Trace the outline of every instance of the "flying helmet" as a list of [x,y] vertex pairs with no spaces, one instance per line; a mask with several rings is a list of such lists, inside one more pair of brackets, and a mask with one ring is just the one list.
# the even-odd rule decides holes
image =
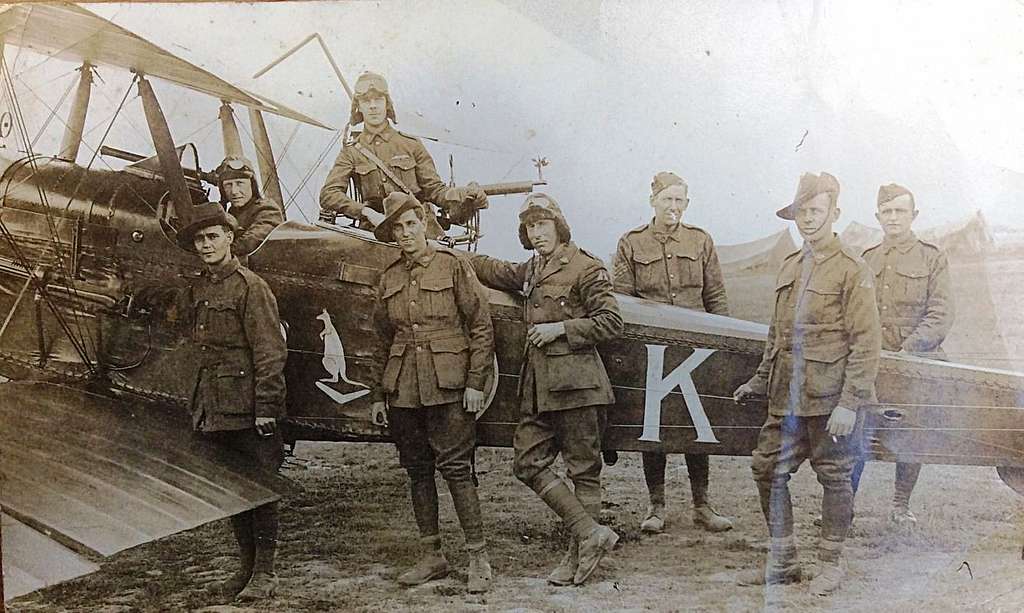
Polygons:
[[363,116],[358,107],[358,101],[371,93],[376,93],[384,96],[386,100],[386,117],[394,122],[397,122],[395,111],[386,80],[381,75],[371,72],[364,72],[357,79],[354,88],[350,112],[350,124],[355,125],[363,122]]
[[214,171],[217,178],[218,186],[223,196],[224,191],[223,186],[223,182],[229,179],[241,179],[248,178],[251,183],[252,195],[253,199],[260,197],[260,194],[255,171],[251,162],[245,158],[240,156],[228,155]]
[[525,249],[530,250],[534,248],[527,234],[526,225],[528,221],[540,219],[549,219],[555,222],[558,239],[563,243],[571,241],[571,231],[557,202],[549,196],[543,193],[538,192],[529,195],[520,208],[519,217],[520,222],[518,230],[519,239]]

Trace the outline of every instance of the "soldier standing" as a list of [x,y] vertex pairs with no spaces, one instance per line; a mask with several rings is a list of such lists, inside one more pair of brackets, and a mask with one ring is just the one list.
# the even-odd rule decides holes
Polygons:
[[[601,501],[601,440],[604,410],[615,401],[610,383],[596,346],[620,335],[623,326],[609,276],[600,260],[571,243],[571,231],[556,201],[543,193],[530,194],[519,211],[519,238],[525,249],[537,252],[528,262],[515,264],[476,254],[471,260],[481,281],[490,287],[519,293],[525,298],[524,318],[527,328],[525,353],[520,378],[520,419],[514,435],[514,472],[517,478],[532,489],[565,523],[572,537],[568,552],[547,579],[553,585],[583,584],[618,540],[617,533],[598,523]],[[574,492],[550,467],[561,452],[568,476],[574,485]]]
[[[448,575],[450,565],[442,553],[438,519],[438,496],[434,474],[437,469],[446,480],[469,550],[468,592],[487,592],[493,578],[486,551],[481,514],[471,463],[476,441],[476,417],[485,407],[485,383],[494,358],[493,330],[486,296],[469,263],[450,250],[427,243],[424,208],[413,196],[394,192],[384,199],[385,216],[373,231],[379,240],[398,243],[403,254],[384,270],[379,285],[375,325],[384,341],[375,357],[376,373],[385,365],[373,390],[372,420],[379,425],[388,423],[399,453],[400,462],[409,476],[413,509],[424,551],[420,561],[397,578],[400,585],[413,586]],[[390,407],[385,413],[385,397]]]
[[[192,423],[196,431],[243,456],[266,472],[276,472],[283,461],[282,439],[276,423],[285,413],[285,382],[283,371],[287,355],[287,347],[281,331],[276,300],[265,282],[246,268],[230,253],[237,225],[218,203],[204,203],[194,208],[194,220],[178,234],[179,245],[198,254],[204,265],[201,275],[184,293],[185,309],[198,368],[191,404]],[[278,530],[278,502],[272,502],[231,517],[241,556],[241,569],[219,586],[220,593],[228,599],[263,600],[273,596],[277,582],[274,567]]]
[[[422,203],[433,202],[441,208],[452,223],[461,224],[469,220],[475,211],[487,207],[487,197],[479,186],[447,187],[440,178],[431,157],[419,140],[395,130],[390,122],[397,121],[394,106],[385,80],[380,74],[365,72],[356,80],[350,114],[350,125],[363,124],[363,130],[354,139],[344,144],[320,192],[321,217],[330,220],[338,213],[372,226],[380,222],[384,197],[396,191],[413,196]],[[441,231],[428,207],[428,234],[438,235]],[[354,179],[360,202],[348,194],[350,179]]]
[[768,394],[768,413],[752,457],[752,469],[771,540],[765,567],[739,578],[740,585],[777,584],[799,581],[802,573],[797,558],[788,481],[807,458],[823,487],[821,532],[818,551],[819,571],[810,584],[812,594],[827,595],[839,588],[846,570],[842,550],[852,515],[851,472],[860,454],[864,407],[874,401],[874,385],[880,354],[881,336],[871,268],[854,252],[841,244],[831,229],[840,212],[836,205],[840,186],[832,175],[803,174],[794,201],[776,213],[780,218],[795,220],[805,245],[784,260],[776,281],[775,307],[763,356],[755,375],[733,393],[737,403]]
[[[689,203],[688,188],[684,180],[670,172],[660,172],[653,178],[650,202],[654,212],[653,221],[628,232],[619,240],[613,266],[615,291],[690,309],[728,316],[726,294],[717,254],[711,236],[702,229],[682,223],[683,215]],[[684,454],[691,485],[694,523],[713,533],[732,529],[732,522],[714,511],[708,503],[709,457],[705,454]],[[642,455],[643,468],[651,505],[640,527],[643,532],[656,533],[663,531],[665,514],[665,473],[668,455],[660,451],[644,451]]]
[[235,156],[227,156],[215,171],[223,204],[230,207],[227,211],[237,220],[238,228],[231,250],[238,255],[246,256],[256,250],[273,230],[284,221],[281,205],[261,196],[252,164],[244,158]]
[[[941,345],[952,326],[954,318],[954,306],[951,298],[947,258],[940,248],[917,238],[910,227],[918,214],[912,192],[896,183],[879,187],[876,216],[885,234],[882,243],[866,250],[862,255],[876,275],[876,295],[882,330],[882,348],[891,351],[902,351],[944,359]],[[921,469],[920,464],[898,462],[896,466],[893,505],[891,520],[895,525],[910,526],[917,522],[909,507],[909,501]],[[864,465],[862,458],[855,467],[852,477],[853,490],[856,495]]]

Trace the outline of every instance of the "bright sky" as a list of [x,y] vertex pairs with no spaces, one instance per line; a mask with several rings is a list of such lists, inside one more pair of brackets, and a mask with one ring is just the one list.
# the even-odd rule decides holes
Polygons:
[[[1016,224],[1024,177],[1024,115],[1019,112],[1024,91],[1024,5],[1010,0],[974,2],[670,2],[543,2],[539,0],[475,0],[435,2],[101,5],[87,7],[196,64],[341,127],[350,105],[319,49],[311,45],[256,82],[250,76],[310,33],[321,33],[350,83],[366,68],[382,72],[390,81],[401,129],[416,130],[426,122],[448,129],[447,140],[475,147],[428,143],[443,179],[449,178],[448,155],[455,155],[455,180],[487,182],[535,178],[531,157],[547,156],[547,191],[562,203],[578,243],[604,258],[612,252],[619,235],[649,218],[649,183],[654,172],[670,169],[689,181],[692,204],[685,220],[708,229],[720,245],[753,240],[785,226],[772,212],[792,198],[800,172],[827,170],[841,179],[841,227],[851,219],[872,225],[877,186],[895,180],[914,190],[921,211],[920,227],[948,222],[980,208],[992,224]],[[317,191],[338,148],[326,150],[334,134],[274,118],[270,127],[287,192],[297,192],[290,217],[315,216]],[[176,140],[197,142],[204,168],[215,166],[221,154],[216,102],[166,86],[157,89]],[[24,84],[53,106],[74,79],[71,64],[24,55],[15,64]],[[524,255],[512,230],[521,197],[494,198],[484,220],[484,250],[510,258]],[[130,78],[103,68],[88,126],[95,146]],[[129,98],[124,117],[111,131],[107,144],[148,154],[152,151],[138,99]],[[37,99],[25,93],[30,133],[39,130],[49,112]],[[36,148],[52,152],[61,135],[55,121]]]

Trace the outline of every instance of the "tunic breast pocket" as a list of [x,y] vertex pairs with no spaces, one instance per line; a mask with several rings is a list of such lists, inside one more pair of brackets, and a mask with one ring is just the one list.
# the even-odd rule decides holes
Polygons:
[[233,339],[244,338],[241,314],[235,301],[227,298],[219,298],[201,302],[201,308],[205,308],[205,322],[201,316],[199,323],[200,327],[205,331],[207,338],[216,339]]
[[928,283],[928,271],[924,266],[914,265],[897,265],[893,277],[893,281],[896,285],[894,289],[894,299],[901,305],[922,306],[927,301]]
[[672,284],[679,288],[676,304],[685,307],[703,310],[704,306],[702,294],[703,290],[703,269],[695,254],[677,250],[669,260],[669,273]]
[[802,312],[802,321],[808,323],[834,323],[840,321],[842,316],[842,289],[839,285],[812,284],[807,287]]
[[553,284],[542,286],[539,290],[542,297],[542,309],[545,316],[544,322],[554,322],[581,317],[579,301],[573,293],[571,285],[558,285]]
[[457,314],[454,291],[454,279],[450,276],[429,276],[421,278],[419,282],[424,294],[424,299],[429,309],[429,316],[435,319],[449,317],[454,319]]
[[648,252],[635,251],[632,260],[637,292],[642,296],[660,295],[667,290],[667,283],[665,266],[663,257],[661,253],[646,251]]
[[[391,169],[400,179],[414,194],[418,194],[420,190],[416,177],[416,161],[411,155],[405,154],[393,156],[389,163]],[[400,186],[395,186],[396,190],[401,191]]]
[[380,172],[376,165],[368,161],[364,161],[355,164],[355,176],[359,189],[364,200],[377,199],[382,199],[386,194],[383,193],[383,186],[380,177]]
[[401,293],[405,286],[405,282],[401,281],[394,284],[385,286],[381,298],[384,303],[389,319],[393,322],[405,320],[405,314],[407,311],[407,307],[401,299]]

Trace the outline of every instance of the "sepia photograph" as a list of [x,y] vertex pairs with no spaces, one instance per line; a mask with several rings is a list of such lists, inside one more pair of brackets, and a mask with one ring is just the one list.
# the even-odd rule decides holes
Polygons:
[[515,612],[1024,611],[1024,311],[1024,1],[933,2],[514,0],[0,3],[0,612],[477,611]]

